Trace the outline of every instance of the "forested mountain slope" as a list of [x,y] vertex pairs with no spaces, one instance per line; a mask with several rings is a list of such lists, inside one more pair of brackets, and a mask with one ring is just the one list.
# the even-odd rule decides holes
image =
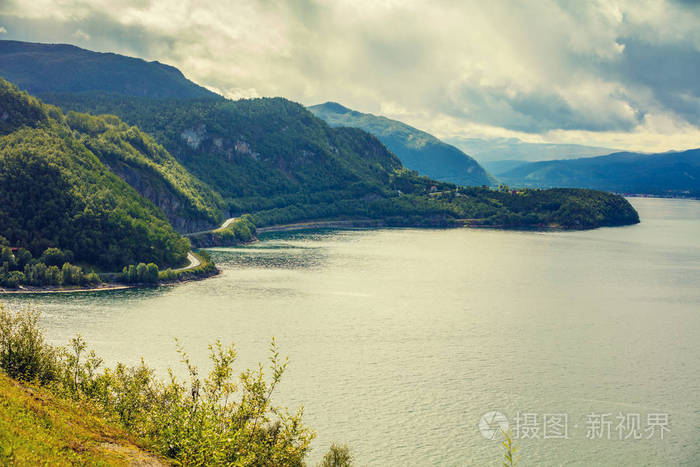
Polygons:
[[[257,227],[304,220],[354,217],[380,219],[388,225],[460,225],[464,222],[519,227],[555,225],[576,228],[637,222],[636,213],[626,201],[602,193],[575,191],[512,194],[485,189],[459,189],[453,184],[436,181],[410,170],[375,137],[358,128],[333,128],[300,105],[279,97],[231,101],[205,93],[201,98],[193,84],[174,71],[167,80],[160,75],[161,65],[121,57],[51,46],[9,44],[13,47],[40,49],[31,59],[35,71],[27,72],[25,60],[3,60],[4,72],[17,77],[24,73],[40,82],[41,98],[64,109],[96,115],[113,114],[119,118],[57,113],[50,125],[68,130],[72,141],[162,209],[140,199],[157,217],[167,218],[184,232],[212,224],[224,214],[239,215],[250,212]],[[74,79],[90,86],[66,87],[63,78],[52,80],[38,77],[38,72],[50,77],[66,71],[65,50],[96,60],[91,66],[73,70]],[[130,78],[142,80],[134,93]],[[171,77],[191,91],[172,85]],[[116,81],[104,76],[105,70],[114,73]],[[7,124],[22,125],[16,120]]]
[[267,206],[282,206],[306,200],[318,192],[330,192],[333,197],[361,197],[369,193],[382,194],[388,187],[391,175],[402,168],[401,162],[374,137],[363,131],[349,128],[333,129],[300,105],[281,98],[268,98],[234,101],[140,99],[93,94],[89,95],[53,95],[46,98],[66,108],[95,113],[113,113],[150,134],[193,173],[213,187],[239,211],[255,210]]
[[222,219],[223,199],[207,185],[189,173],[181,164],[150,136],[133,126],[129,126],[113,115],[94,116],[69,111],[64,122],[74,131],[74,136],[99,158],[109,169],[132,186],[143,196],[151,201],[164,212],[175,228],[180,231],[190,231],[218,225]]
[[69,127],[62,112],[57,108],[43,104],[4,80],[0,80],[0,233],[12,246],[27,248],[36,257],[49,247],[71,250],[77,262],[109,268],[140,262],[154,262],[160,265],[177,265],[183,262],[189,247],[189,242],[174,231],[163,213],[113,173],[81,141],[81,136]]
[[455,147],[444,142],[429,134],[401,122],[384,117],[354,111],[332,101],[322,104],[309,107],[310,111],[333,127],[343,126],[360,128],[374,135],[392,152],[401,160],[404,166],[436,180],[463,185],[491,185],[494,181],[474,159]]
[[575,190],[565,191],[509,193],[482,188],[458,188],[453,184],[435,181],[404,168],[399,160],[375,137],[360,129],[343,127],[332,128],[300,105],[281,98],[269,98],[232,101],[127,98],[94,93],[45,95],[47,99],[67,109],[96,113],[113,113],[148,132],[190,171],[221,194],[233,214],[251,213],[257,227],[303,220],[345,217],[384,219],[389,225],[444,226],[460,224],[462,218],[479,224],[517,227],[556,226],[572,228],[588,228],[603,225],[618,225],[638,222],[637,213],[624,199],[603,193]]

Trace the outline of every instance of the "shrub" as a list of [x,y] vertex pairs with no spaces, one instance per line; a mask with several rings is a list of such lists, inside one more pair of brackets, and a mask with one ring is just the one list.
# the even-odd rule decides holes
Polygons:
[[159,273],[158,280],[161,281],[167,282],[169,281],[173,281],[177,280],[178,276],[177,272],[172,270],[173,269],[169,268],[164,271],[160,271]]
[[154,372],[143,363],[135,367],[117,364],[115,368],[97,372],[103,361],[92,352],[87,353],[85,343],[79,336],[73,339],[67,349],[57,349],[45,343],[38,325],[38,313],[27,308],[17,313],[9,312],[0,306],[0,366],[13,378],[39,381],[61,395],[89,401],[111,417],[116,417],[122,425],[154,449],[184,465],[302,465],[314,433],[302,424],[302,410],[293,414],[272,404],[271,398],[287,366],[287,359],[282,360],[273,338],[270,349],[270,378],[261,364],[256,370],[246,370],[236,379],[233,365],[238,357],[233,346],[224,346],[218,341],[209,348],[213,368],[207,377],[203,379],[184,351],[177,346],[189,373],[189,382],[179,382],[170,370],[169,381],[155,379]]
[[44,342],[43,334],[38,325],[39,312],[27,308],[16,314],[0,304],[0,366],[10,377],[26,381],[36,381],[45,384],[55,380],[59,374],[59,363],[57,350]]
[[330,447],[328,452],[324,456],[318,467],[351,467],[353,458],[347,445],[340,445],[333,443]]
[[83,282],[82,271],[81,267],[71,265],[70,263],[64,263],[61,272],[61,285],[79,285]]
[[147,267],[145,263],[139,263],[136,267],[136,281],[139,282],[145,282],[145,280],[147,272]]
[[70,261],[67,255],[61,250],[57,248],[47,248],[42,254],[39,260],[48,266],[61,266],[66,262]]
[[88,285],[93,286],[101,283],[102,282],[99,276],[96,272],[92,271],[90,271],[90,272],[82,276],[82,285]]
[[20,284],[24,283],[26,279],[24,273],[19,271],[11,271],[3,273],[0,279],[0,283],[1,281],[3,286],[11,288],[16,288]]
[[57,266],[53,265],[48,267],[46,273],[46,285],[59,285],[61,282],[61,270]]
[[150,263],[146,265],[146,269],[145,274],[142,281],[148,283],[157,283],[159,276],[159,270],[158,266],[154,263]]

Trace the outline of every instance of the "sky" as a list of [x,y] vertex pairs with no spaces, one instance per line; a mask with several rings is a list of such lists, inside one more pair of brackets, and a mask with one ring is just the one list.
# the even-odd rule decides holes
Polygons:
[[180,0],[0,0],[0,38],[38,42],[69,43],[95,51],[110,51],[174,65],[194,81],[231,98],[282,96],[309,106],[331,100],[354,109],[395,118],[443,138],[516,137],[529,142],[574,143],[642,151],[661,151],[700,147],[700,0],[519,1],[317,0]]

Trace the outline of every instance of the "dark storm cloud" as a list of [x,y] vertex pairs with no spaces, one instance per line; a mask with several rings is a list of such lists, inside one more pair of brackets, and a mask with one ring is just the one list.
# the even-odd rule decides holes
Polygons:
[[74,18],[58,20],[54,18],[23,18],[12,15],[0,15],[0,25],[6,28],[8,38],[31,42],[68,43],[97,51],[119,51],[125,54],[130,54],[145,58],[153,56],[155,51],[171,48],[176,41],[174,38],[156,35],[140,25],[123,25],[107,14],[95,11],[80,19]]
[[650,90],[659,104],[693,122],[700,120],[700,51],[692,45],[685,43],[661,44],[652,44],[636,39],[625,38],[620,40],[625,46],[622,57],[617,61],[605,67],[606,71],[622,82],[644,87]]
[[[631,113],[621,114],[607,113],[603,115],[578,111],[561,96],[555,93],[533,92],[513,95],[505,89],[489,89],[482,87],[466,87],[461,90],[459,96],[450,106],[446,106],[452,115],[518,131],[538,133],[556,129],[569,130],[604,131],[612,130],[627,131],[638,125],[643,117],[643,113],[639,110]],[[465,103],[464,107],[455,106],[461,102]]]

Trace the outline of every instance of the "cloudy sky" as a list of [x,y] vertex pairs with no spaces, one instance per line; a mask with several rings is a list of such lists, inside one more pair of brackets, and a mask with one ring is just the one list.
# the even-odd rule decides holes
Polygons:
[[532,142],[563,142],[652,151],[700,147],[700,2],[691,0],[526,1],[346,0],[171,0],[0,0],[0,39],[69,43],[97,51],[111,51],[176,65],[188,78],[230,97],[283,96],[308,105],[333,100],[355,109],[396,118],[442,137],[480,137],[513,136]]

